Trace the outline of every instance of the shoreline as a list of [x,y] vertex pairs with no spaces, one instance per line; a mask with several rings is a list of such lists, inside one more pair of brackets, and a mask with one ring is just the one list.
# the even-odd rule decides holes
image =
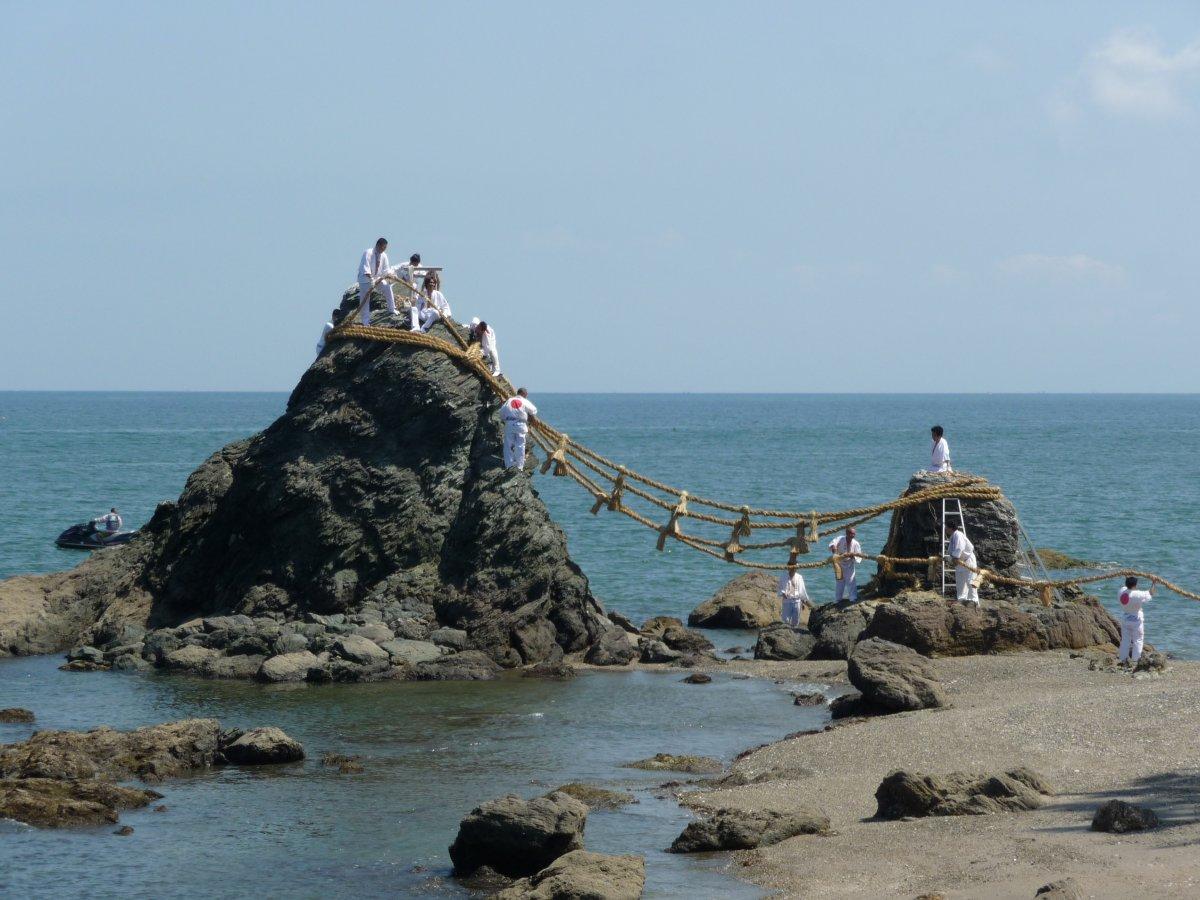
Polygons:
[[[679,793],[680,804],[699,812],[725,808],[790,812],[804,805],[820,807],[832,820],[830,835],[794,837],[768,847],[732,853],[728,872],[784,897],[901,897],[935,893],[950,898],[1032,898],[1040,886],[1071,876],[1088,896],[1176,897],[1200,891],[1200,856],[1193,851],[1200,838],[1200,662],[1172,661],[1164,674],[1138,678],[1088,667],[1095,654],[1064,650],[931,659],[951,702],[951,707],[846,721],[820,732],[799,734],[742,751],[729,770],[758,781],[734,787],[704,786]],[[1056,791],[1044,808],[1029,812],[887,821],[875,820],[874,791],[886,774],[899,768],[936,775],[952,772],[996,773],[1025,765],[1047,778]],[[1102,802],[1114,798],[1152,807],[1164,822],[1157,830],[1119,836],[1090,831],[1091,815]],[[759,677],[838,684],[827,677],[845,663],[733,661],[719,669]]]

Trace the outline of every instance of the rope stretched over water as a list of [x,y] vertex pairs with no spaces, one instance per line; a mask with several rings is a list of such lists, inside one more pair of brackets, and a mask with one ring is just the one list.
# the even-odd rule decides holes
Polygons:
[[[876,561],[882,574],[893,577],[895,565],[924,565],[932,568],[943,563],[943,556],[910,557],[858,554],[834,554],[816,561],[799,563],[796,556],[808,551],[810,544],[850,526],[869,521],[888,512],[949,498],[996,501],[1003,497],[1000,489],[975,476],[951,475],[945,481],[879,504],[834,511],[806,511],[754,508],[700,497],[637,472],[601,455],[537,418],[530,421],[530,436],[546,454],[543,473],[553,466],[555,475],[572,478],[594,497],[593,514],[604,508],[621,514],[658,533],[657,550],[664,551],[666,540],[673,540],[719,560],[750,569],[771,571],[814,570],[853,558]],[[493,376],[478,347],[465,339],[449,316],[439,319],[455,343],[424,332],[394,327],[355,324],[349,317],[328,338],[357,338],[378,342],[415,346],[443,353],[477,376],[501,402],[515,394],[512,385],[502,376]],[[1131,576],[1150,580],[1187,599],[1200,601],[1200,595],[1154,574],[1132,569],[1111,570],[1093,575],[1058,580],[1015,578],[957,562],[980,580],[1038,591],[1044,603],[1049,603],[1051,590]],[[685,533],[680,526],[684,518],[733,529],[729,540],[721,541]],[[764,563],[738,558],[740,553],[790,547],[788,563]],[[656,522],[624,503],[625,494],[635,496],[670,514],[665,523]],[[795,529],[796,535],[789,539],[752,543],[742,543],[755,529]],[[732,518],[694,510],[693,505],[738,514]],[[608,490],[580,470],[587,469],[609,485]],[[637,484],[668,496],[659,498]],[[823,530],[819,526],[835,523],[835,527]]]

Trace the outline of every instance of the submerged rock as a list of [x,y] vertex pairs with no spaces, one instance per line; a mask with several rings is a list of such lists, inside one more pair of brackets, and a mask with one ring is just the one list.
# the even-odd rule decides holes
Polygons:
[[768,810],[720,809],[703,819],[689,823],[669,848],[669,852],[678,853],[750,849],[771,845],[800,834],[823,834],[828,832],[830,821],[820,810],[806,808],[784,813]]
[[755,571],[742,575],[726,584],[710,599],[696,607],[689,615],[687,625],[696,627],[751,630],[768,627],[780,620],[780,603],[777,591],[777,579],[767,572]]
[[902,771],[891,772],[883,781],[875,793],[878,806],[876,815],[883,819],[899,819],[907,817],[977,815],[1037,809],[1045,804],[1044,796],[1054,793],[1044,779],[1027,769],[1021,768],[995,775],[984,775],[957,773],[938,776]]
[[32,711],[22,708],[11,708],[0,709],[0,723],[33,723],[36,717]]
[[488,802],[474,809],[461,821],[458,833],[449,850],[456,875],[469,875],[486,866],[503,875],[516,878],[535,874],[566,853],[581,849],[588,809],[582,802],[564,793],[555,792],[547,796],[526,800],[511,795]]
[[1091,824],[1092,830],[1114,833],[1124,833],[1157,828],[1160,824],[1157,814],[1151,809],[1134,805],[1127,802],[1113,799],[1106,802],[1097,809]]
[[947,702],[936,675],[926,659],[911,648],[874,638],[858,642],[850,658],[848,666],[849,681],[861,692],[863,701],[891,712],[907,711],[946,706]]
[[632,794],[626,792],[614,791],[582,783],[572,782],[556,788],[555,792],[565,793],[583,803],[591,809],[605,809],[610,810],[638,802],[637,798]]
[[499,900],[638,900],[642,895],[645,883],[645,862],[641,856],[600,854],[584,850],[576,850],[564,855],[532,877],[518,880],[495,896]]
[[223,746],[222,753],[226,762],[237,765],[261,765],[278,764],[298,761],[305,759],[305,752],[301,744],[290,737],[277,727],[263,727],[250,730]]
[[118,822],[118,811],[143,807],[163,796],[151,790],[123,787],[95,779],[73,780],[33,777],[31,778],[0,778],[0,816],[37,827],[54,827],[92,825]]
[[721,772],[724,768],[721,762],[711,757],[658,753],[653,757],[625,764],[624,767],[655,771],[671,771],[695,774],[713,774]]

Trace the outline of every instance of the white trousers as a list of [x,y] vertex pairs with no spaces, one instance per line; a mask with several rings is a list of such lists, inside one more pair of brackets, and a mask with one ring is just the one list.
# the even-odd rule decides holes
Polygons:
[[1143,649],[1144,639],[1144,621],[1141,617],[1122,615],[1120,620],[1121,628],[1121,641],[1119,651],[1119,662],[1130,660],[1136,663],[1140,658]]
[[839,602],[843,600],[858,601],[856,577],[852,575],[849,579],[835,579],[835,602]]
[[[978,588],[973,582],[976,573],[960,565],[955,565],[955,574],[956,594],[958,600],[979,604]],[[977,565],[973,559],[967,561],[972,565]]]
[[415,306],[410,310],[411,320],[411,330],[427,332],[441,317],[437,309],[431,306],[425,305],[419,310]]
[[[360,320],[363,325],[370,325],[370,296],[372,289],[370,280],[358,280],[360,303]],[[396,305],[393,290],[390,284],[380,284],[376,288],[385,299],[389,314],[396,314]]]
[[524,468],[526,457],[526,448],[527,426],[523,424],[505,425],[503,444],[503,453],[504,463],[507,468]]
[[801,607],[801,603],[798,599],[782,598],[781,607],[781,618],[782,622],[792,627],[798,627],[800,623]]

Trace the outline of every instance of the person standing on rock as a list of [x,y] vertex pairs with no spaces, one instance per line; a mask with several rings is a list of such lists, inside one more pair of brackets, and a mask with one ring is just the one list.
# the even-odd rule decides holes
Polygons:
[[499,413],[504,424],[503,451],[504,465],[508,468],[524,469],[525,464],[528,423],[537,413],[537,407],[529,401],[527,388],[521,387],[517,389],[517,395],[504,402]]
[[440,276],[435,272],[429,272],[423,280],[422,291],[418,296],[417,305],[413,306],[411,313],[411,330],[415,331],[428,332],[433,325],[442,318],[447,318],[451,317],[451,311],[448,303],[440,290]]
[[944,430],[942,426],[936,425],[931,428],[932,444],[930,472],[952,474],[949,445],[944,436]]
[[1144,641],[1144,617],[1142,609],[1143,605],[1152,600],[1156,581],[1152,579],[1149,591],[1137,590],[1138,578],[1131,576],[1126,578],[1124,587],[1118,597],[1121,608],[1121,640],[1118,656],[1118,664],[1124,664],[1128,661],[1136,665],[1142,653]]
[[416,305],[420,296],[416,284],[420,270],[421,257],[419,253],[412,253],[408,262],[388,269],[384,276],[387,280],[399,283],[403,289],[402,299],[406,298],[411,304]]
[[795,566],[789,566],[786,573],[780,576],[778,593],[781,599],[781,621],[793,628],[800,626],[802,607],[811,605],[803,576]]
[[488,362],[493,377],[499,377],[501,372],[495,333],[486,322],[477,318],[472,318],[469,328],[470,339],[479,342],[485,358]]
[[848,526],[844,534],[833,539],[828,545],[831,553],[835,558],[835,603],[844,600],[857,601],[856,565],[859,557],[850,554],[862,554],[862,547],[856,539],[856,529],[852,526]]
[[395,299],[391,286],[380,283],[390,270],[386,252],[388,244],[386,238],[380,237],[372,249],[364,250],[357,273],[357,280],[359,291],[361,324],[370,325],[370,296],[374,288],[378,286],[386,301],[389,314],[393,316],[396,312]]
[[977,573],[973,570],[979,568],[973,544],[967,537],[961,524],[946,525],[954,530],[949,541],[948,554],[955,565],[956,596],[959,601],[979,604]]

